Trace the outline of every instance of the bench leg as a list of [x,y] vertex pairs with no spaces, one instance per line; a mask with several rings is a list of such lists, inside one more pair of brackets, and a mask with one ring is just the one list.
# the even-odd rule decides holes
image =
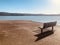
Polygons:
[[43,29],[41,29],[41,35],[43,33]]
[[53,25],[52,27],[52,32],[53,30]]
[[54,30],[53,32],[54,28],[52,25],[52,31],[54,34]]

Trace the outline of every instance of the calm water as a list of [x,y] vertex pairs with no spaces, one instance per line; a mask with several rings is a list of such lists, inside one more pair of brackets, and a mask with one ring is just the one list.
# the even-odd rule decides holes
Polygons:
[[56,24],[60,25],[60,16],[0,16],[0,20],[30,20],[40,22],[46,22],[53,21],[57,21],[58,23]]

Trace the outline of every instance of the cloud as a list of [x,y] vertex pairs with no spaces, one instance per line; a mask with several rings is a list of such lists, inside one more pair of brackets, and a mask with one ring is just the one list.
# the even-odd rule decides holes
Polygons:
[[34,12],[39,13],[50,14],[60,14],[60,0],[48,0],[49,4],[49,6],[43,10],[40,11],[39,9]]
[[[18,9],[20,10],[16,9],[8,10],[6,11],[10,12],[23,13],[40,13],[44,14],[42,13],[47,14],[60,14],[60,0],[49,0],[45,1],[49,4],[47,4],[47,8],[46,6],[41,9],[42,8],[39,8],[38,4],[35,9],[35,6],[32,10],[30,9],[26,10],[28,9]],[[38,6],[38,7],[37,8],[37,6]],[[41,6],[40,5],[40,7],[41,7]]]
[[34,10],[30,13],[37,13],[48,14],[60,14],[60,0],[47,0],[49,4],[48,3],[49,7],[48,5],[45,9],[40,10],[39,8],[35,10]]
[[51,1],[54,5],[59,6],[60,4],[60,0],[51,0]]
[[50,6],[48,10],[47,8],[45,12],[48,13],[55,13],[60,14],[60,0],[49,0],[50,4]]

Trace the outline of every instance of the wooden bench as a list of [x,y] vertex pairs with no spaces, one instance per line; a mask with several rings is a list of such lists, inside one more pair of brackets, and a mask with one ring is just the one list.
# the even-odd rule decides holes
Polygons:
[[41,28],[42,27],[38,27],[41,29],[41,33],[43,33],[43,29],[50,27],[52,27],[52,30],[50,31],[53,31],[55,24],[56,26],[57,21],[53,22],[51,22],[43,23],[43,27]]

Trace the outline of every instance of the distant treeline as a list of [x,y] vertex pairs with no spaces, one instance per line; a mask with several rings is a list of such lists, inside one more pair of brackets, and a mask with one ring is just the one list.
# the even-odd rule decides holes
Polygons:
[[60,14],[33,14],[21,13],[12,13],[4,12],[0,12],[0,16],[60,16]]

